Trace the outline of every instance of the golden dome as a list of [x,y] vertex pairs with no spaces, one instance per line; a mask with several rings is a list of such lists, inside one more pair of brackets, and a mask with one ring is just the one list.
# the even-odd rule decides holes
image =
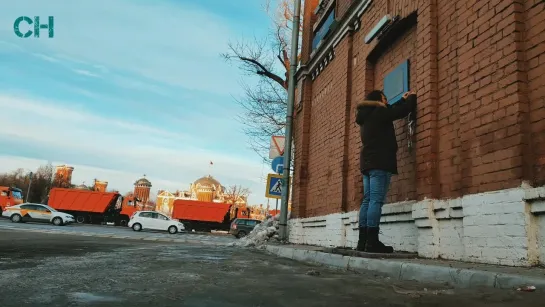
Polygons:
[[198,179],[194,182],[194,186],[196,187],[199,186],[204,188],[205,187],[212,188],[212,187],[220,189],[222,187],[219,181],[218,181],[214,178],[211,176],[209,175]]

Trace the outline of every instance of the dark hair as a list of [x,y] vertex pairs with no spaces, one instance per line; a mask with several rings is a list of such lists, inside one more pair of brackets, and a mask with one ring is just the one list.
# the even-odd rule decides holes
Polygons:
[[373,90],[366,96],[366,100],[373,101],[382,101],[383,96],[385,96],[383,92],[380,90]]

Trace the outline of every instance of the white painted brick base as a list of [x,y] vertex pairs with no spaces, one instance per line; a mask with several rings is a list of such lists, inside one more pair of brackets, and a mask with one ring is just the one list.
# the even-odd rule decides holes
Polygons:
[[[469,195],[457,199],[447,200],[425,200],[417,202],[404,202],[384,205],[381,220],[381,240],[399,251],[417,252],[423,257],[515,266],[545,265],[545,187],[531,188],[524,184],[520,188]],[[340,246],[353,248],[357,245],[358,235],[358,211],[316,217],[289,220],[289,234],[291,243],[335,247]]]

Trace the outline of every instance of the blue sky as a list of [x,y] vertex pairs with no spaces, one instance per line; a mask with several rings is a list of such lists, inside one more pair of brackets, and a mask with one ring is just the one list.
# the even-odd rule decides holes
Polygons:
[[[74,184],[89,183],[95,178],[109,181],[109,186],[124,191],[130,190],[134,181],[144,173],[154,184],[153,189],[186,189],[193,180],[210,173],[225,185],[239,184],[249,187],[253,193],[249,200],[253,203],[264,203],[264,177],[269,170],[248,146],[242,127],[234,118],[241,111],[232,98],[242,95],[240,83],[243,77],[236,66],[226,63],[219,55],[227,50],[227,41],[267,35],[269,23],[260,0],[180,0],[176,1],[154,0],[19,0],[3,2],[0,14],[0,107],[2,116],[0,126],[0,172],[21,167],[31,171],[45,161],[75,165]],[[45,22],[48,16],[54,16],[55,28],[54,38],[48,38],[46,29],[42,31],[40,38],[18,38],[13,31],[13,21],[20,16],[39,16]],[[29,29],[22,23],[21,32]]]

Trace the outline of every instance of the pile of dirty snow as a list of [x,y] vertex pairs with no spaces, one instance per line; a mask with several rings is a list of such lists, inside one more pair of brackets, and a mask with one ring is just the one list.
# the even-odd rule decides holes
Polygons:
[[[269,241],[273,241],[280,242],[279,234],[278,234],[280,214],[275,215],[277,216],[271,216],[258,225],[246,236],[230,244],[230,246],[249,247],[258,247],[263,245]],[[289,218],[289,212],[288,214],[288,220]]]

